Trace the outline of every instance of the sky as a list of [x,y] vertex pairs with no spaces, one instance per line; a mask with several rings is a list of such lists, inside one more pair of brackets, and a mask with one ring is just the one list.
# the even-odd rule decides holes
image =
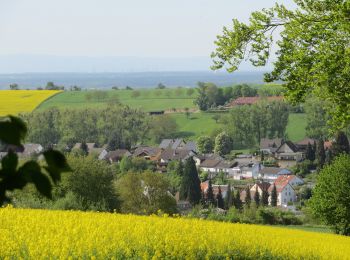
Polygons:
[[[213,42],[225,25],[230,25],[232,18],[237,18],[246,22],[252,11],[275,5],[276,0],[141,0],[22,0],[0,0],[0,56],[7,55],[42,55],[96,57],[118,57],[122,56],[164,58],[174,57],[178,58],[199,57],[208,57],[215,47]],[[292,0],[281,0],[277,2],[291,6]]]

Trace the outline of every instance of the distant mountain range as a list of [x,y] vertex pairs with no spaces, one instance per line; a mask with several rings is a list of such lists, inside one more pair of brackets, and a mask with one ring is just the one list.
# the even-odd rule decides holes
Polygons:
[[224,71],[213,72],[209,69],[212,62],[209,57],[175,58],[177,57],[168,58],[124,57],[89,57],[67,56],[35,55],[4,55],[0,57],[0,89],[8,88],[10,83],[15,83],[19,84],[21,88],[35,88],[45,86],[48,81],[52,81],[56,84],[68,87],[73,85],[77,85],[84,88],[108,88],[114,86],[124,87],[127,86],[143,88],[148,87],[154,87],[160,82],[170,87],[181,86],[194,87],[198,81],[211,82],[221,86],[237,83],[263,83],[263,70],[254,68],[247,64],[242,64],[241,71],[230,74]]

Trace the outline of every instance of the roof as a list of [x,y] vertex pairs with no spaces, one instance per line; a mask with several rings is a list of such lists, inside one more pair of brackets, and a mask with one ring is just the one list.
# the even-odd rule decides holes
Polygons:
[[137,157],[142,155],[143,154],[147,155],[148,156],[157,156],[162,151],[161,149],[157,147],[142,146],[137,148],[136,148],[133,154],[133,156]]
[[332,146],[332,142],[330,141],[325,141],[324,144],[324,148],[326,149],[330,149]]
[[23,154],[29,155],[39,153],[43,150],[43,147],[39,144],[25,144],[23,145],[24,151],[23,149]]
[[282,172],[287,172],[291,173],[291,171],[287,170],[289,169],[274,167],[265,167],[258,172],[261,174],[287,174]]
[[217,166],[221,161],[222,160],[214,159],[207,159],[203,161],[200,165],[200,167],[209,168],[213,168]]
[[279,148],[283,142],[283,139],[279,138],[271,139],[269,139],[264,138],[260,140],[260,149],[268,149],[272,151],[273,152]]
[[106,156],[105,155],[105,159],[109,160],[116,161],[120,159],[125,156],[129,157],[130,155],[131,157],[131,153],[128,150],[124,149],[119,149],[112,151],[108,152]]
[[230,107],[241,105],[250,105],[255,104],[262,100],[266,100],[269,102],[278,101],[282,101],[284,97],[280,96],[276,96],[264,97],[254,96],[256,97],[240,97],[230,102],[227,106]]
[[290,141],[286,141],[282,144],[280,145],[282,146],[278,147],[278,150],[277,148],[276,153],[279,153],[281,148],[283,145],[287,145],[294,153],[299,151],[298,147],[292,142]]
[[260,182],[255,184],[263,191],[266,190],[264,191],[268,190],[271,184],[267,182]]
[[309,143],[311,144],[315,144],[313,143],[317,141],[316,140],[311,138],[306,138],[302,140],[297,142],[296,144],[299,145],[305,146],[309,144]]
[[196,143],[193,141],[187,141],[187,142],[180,138],[176,138],[178,139],[163,139],[158,147],[164,149],[170,148],[173,149],[178,149],[191,150],[195,151],[197,150]]
[[[275,184],[270,186],[269,191],[270,193],[272,190],[274,185],[276,186],[277,193],[278,192],[282,192],[284,188],[288,185],[289,185],[289,182],[297,176],[293,175],[280,175],[275,181],[274,183]],[[290,186],[292,187],[291,184]]]
[[238,164],[237,162],[227,161],[223,161],[223,160],[215,167],[220,168],[227,169],[232,168]]
[[[87,147],[89,151],[94,148],[97,148],[96,143],[86,143]],[[79,149],[81,148],[81,144],[83,143],[76,143],[73,147],[72,149]]]
[[190,150],[176,149],[165,149],[161,152],[160,157],[160,159],[167,160],[182,160],[186,159],[195,153],[192,153],[194,152]]
[[[216,196],[219,192],[219,187],[221,190],[221,192],[224,199],[228,190],[228,185],[220,185],[212,184],[213,192],[213,194]],[[206,193],[209,185],[209,181],[204,181],[206,182],[201,182],[200,186],[203,193]]]

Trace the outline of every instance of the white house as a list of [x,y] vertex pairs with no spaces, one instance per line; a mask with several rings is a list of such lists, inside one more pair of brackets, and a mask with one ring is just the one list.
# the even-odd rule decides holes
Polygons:
[[[269,190],[270,196],[274,186],[276,187],[277,195],[277,205],[285,207],[289,204],[287,203],[295,202],[296,200],[296,193],[294,189],[290,183],[289,184],[288,178],[283,178],[283,176],[280,177],[282,178],[279,178],[270,186],[268,192]],[[269,198],[269,202],[271,203],[271,195]]]
[[262,166],[258,163],[259,164],[254,164],[242,165],[236,166],[229,170],[229,172],[228,176],[236,180],[249,179],[254,179],[258,178],[259,174],[259,172]]

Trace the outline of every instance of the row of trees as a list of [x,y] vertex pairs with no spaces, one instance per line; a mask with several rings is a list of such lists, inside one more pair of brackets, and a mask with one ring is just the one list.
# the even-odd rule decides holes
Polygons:
[[38,111],[28,114],[22,115],[23,119],[27,122],[29,131],[27,141],[40,144],[47,148],[51,147],[55,144],[59,144],[60,148],[71,147],[78,142],[93,142],[99,144],[108,144],[109,149],[113,150],[119,148],[129,148],[137,143],[146,141],[150,139],[157,141],[162,138],[167,137],[171,138],[177,132],[177,126],[175,120],[166,115],[162,116],[152,117],[141,111],[124,106],[118,105],[114,105],[106,108],[98,109],[74,109],[60,110],[54,108],[42,111]]

